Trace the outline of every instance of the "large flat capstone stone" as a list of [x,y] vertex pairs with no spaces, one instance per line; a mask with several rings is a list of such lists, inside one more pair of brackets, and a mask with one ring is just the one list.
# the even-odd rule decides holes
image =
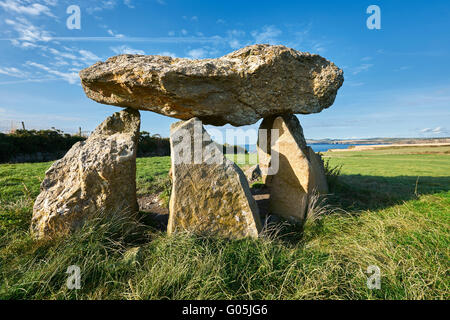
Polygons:
[[161,56],[129,55],[121,55],[110,58],[104,62],[99,62],[80,72],[81,82],[87,96],[100,103],[156,112],[168,116],[184,120],[198,117],[204,124],[221,125],[229,123],[236,126],[249,125],[269,116],[284,114],[302,114],[317,113],[333,104],[338,90],[343,82],[343,71],[332,63],[319,55],[302,52],[279,45],[275,46],[258,44],[245,47],[222,57],[214,59],[194,60]]

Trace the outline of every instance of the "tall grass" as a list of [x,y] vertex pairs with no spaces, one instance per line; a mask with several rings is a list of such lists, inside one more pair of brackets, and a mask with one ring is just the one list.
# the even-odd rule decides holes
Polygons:
[[[302,230],[288,229],[290,235],[280,231],[283,226],[272,224],[259,239],[227,240],[208,235],[201,236],[185,232],[169,235],[137,221],[125,220],[116,215],[114,219],[98,217],[85,225],[69,237],[48,241],[34,241],[28,233],[33,201],[38,192],[43,173],[50,164],[0,165],[0,299],[450,299],[450,293],[450,195],[446,155],[433,156],[434,166],[423,168],[412,155],[381,156],[358,162],[358,156],[344,155],[350,159],[338,157],[329,162],[334,165],[344,163],[344,175],[339,176],[334,192],[340,207],[350,212],[337,211],[320,200],[310,201],[308,219]],[[170,163],[167,158],[138,159],[138,184],[141,193],[153,187],[158,178],[165,179]],[[68,290],[66,268],[75,264],[81,268],[81,290]],[[367,289],[367,268],[372,264],[381,269],[381,290]],[[410,177],[393,175],[406,173],[392,159],[414,159],[409,165],[414,166]],[[415,195],[417,170],[427,170],[427,178],[422,172],[418,186],[419,192]],[[129,251],[140,248],[133,263],[129,263]],[[430,161],[430,155],[421,155],[426,161]],[[395,163],[385,170],[386,162]],[[377,172],[387,172],[384,176]]]
[[[392,207],[377,213],[363,212],[359,216],[339,215],[323,215],[321,219],[306,223],[302,240],[288,244],[278,237],[264,236],[258,239],[229,240],[183,232],[170,236],[139,224],[118,218],[110,219],[95,219],[69,237],[52,241],[34,242],[25,229],[3,233],[0,238],[0,298],[5,299],[265,299],[371,299],[379,298],[398,299],[449,299],[449,251],[448,226],[439,221],[437,209],[444,203],[436,203],[435,208],[423,207],[428,195],[407,205]],[[378,265],[382,272],[382,290],[369,290],[366,285],[367,276],[365,271],[369,265]],[[81,268],[82,290],[68,290],[66,268],[75,264]],[[140,259],[134,264],[127,263],[124,254],[128,248],[141,247]]]

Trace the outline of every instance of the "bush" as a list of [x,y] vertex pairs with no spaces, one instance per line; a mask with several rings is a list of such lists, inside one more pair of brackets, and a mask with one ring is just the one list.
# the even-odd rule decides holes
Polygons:
[[170,142],[169,138],[163,138],[158,134],[150,135],[150,133],[146,131],[141,131],[139,139],[137,157],[156,156],[170,156]]
[[[0,133],[0,163],[11,162],[34,162],[51,161],[60,158],[77,142],[87,140],[84,137],[68,134],[56,129],[49,130],[18,130],[13,133],[7,134]],[[151,136],[148,132],[144,131],[140,133],[137,156],[139,157],[156,156],[166,156],[170,155],[170,143],[168,138],[163,138],[156,134]]]
[[13,133],[5,134],[0,133],[0,162],[10,162],[17,161],[16,158],[25,155],[31,155],[39,153],[48,153],[57,155],[66,152],[77,142],[85,140],[85,138],[80,136],[73,136],[56,129],[50,130],[18,130]]

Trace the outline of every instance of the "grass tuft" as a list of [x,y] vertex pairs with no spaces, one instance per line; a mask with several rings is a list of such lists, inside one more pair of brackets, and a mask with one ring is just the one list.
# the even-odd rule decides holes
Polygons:
[[[448,175],[449,157],[445,154],[384,154],[374,153],[370,156],[361,152],[328,155],[331,166],[344,164],[329,204],[323,203],[319,197],[310,201],[307,221],[302,230],[285,228],[282,224],[268,225],[259,239],[228,240],[185,232],[169,236],[147,225],[116,216],[109,219],[98,217],[89,222],[71,236],[50,241],[34,241],[29,234],[29,225],[32,211],[32,200],[37,196],[40,181],[49,164],[0,165],[0,299],[450,299],[450,284],[448,275],[450,271],[450,181]],[[165,177],[170,166],[169,158],[138,159],[138,192],[145,195],[152,187],[152,181]],[[66,268],[75,264],[81,268],[81,290],[68,290]],[[381,269],[381,290],[367,289],[367,268],[372,264]],[[138,252],[139,256],[129,264],[129,252]],[[29,198],[22,184],[27,186]]]

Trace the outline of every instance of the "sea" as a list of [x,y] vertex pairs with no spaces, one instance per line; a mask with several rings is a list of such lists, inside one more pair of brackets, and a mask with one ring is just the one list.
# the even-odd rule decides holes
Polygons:
[[355,146],[358,144],[309,144],[310,147],[316,152],[325,152],[329,150],[330,149],[346,149],[350,146]]
[[[325,152],[329,150],[330,149],[346,149],[350,146],[357,146],[362,144],[307,144],[316,152]],[[245,145],[246,149],[251,153],[257,152],[256,151],[256,145]]]

